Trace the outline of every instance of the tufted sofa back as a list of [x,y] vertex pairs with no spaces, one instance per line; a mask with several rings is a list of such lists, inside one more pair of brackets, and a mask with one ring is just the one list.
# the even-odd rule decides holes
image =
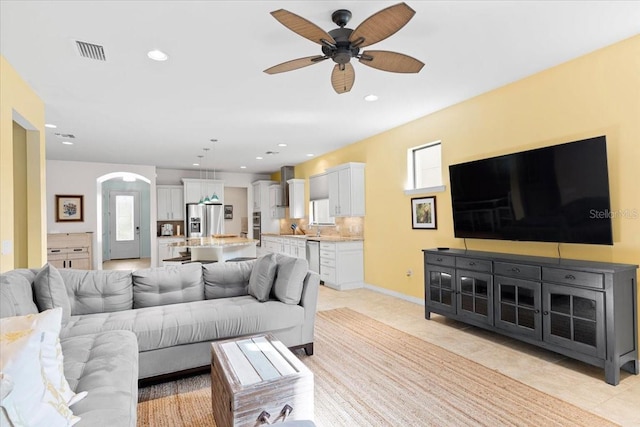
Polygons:
[[38,313],[38,309],[34,301],[32,286],[33,281],[36,275],[35,270],[23,269],[17,269],[8,272],[0,274],[0,318]]
[[59,272],[67,289],[71,310],[71,315],[75,315],[121,311],[133,309],[133,288],[131,271],[101,270],[82,270],[60,269]]

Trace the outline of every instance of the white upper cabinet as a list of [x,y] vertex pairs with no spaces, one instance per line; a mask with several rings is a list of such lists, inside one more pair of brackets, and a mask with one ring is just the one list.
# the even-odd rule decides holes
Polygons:
[[296,219],[305,217],[305,207],[304,203],[305,199],[305,181],[302,179],[292,179],[287,181],[287,185],[289,186],[289,218]]
[[284,209],[281,205],[282,205],[282,190],[280,184],[269,185],[269,215],[271,218],[275,218],[279,219],[284,217],[283,213]]
[[185,211],[184,200],[184,190],[182,186],[162,185],[156,186],[157,192],[157,220],[161,221],[166,220],[183,220]]
[[183,178],[182,180],[184,184],[184,203],[198,203],[203,198],[208,196],[210,198],[215,193],[218,197],[220,203],[224,203],[224,180],[191,179]]
[[260,180],[252,183],[253,189],[253,212],[262,212],[266,215],[270,207],[270,192],[269,187],[272,185],[277,184],[277,182],[268,180]]
[[329,193],[329,214],[336,217],[365,216],[365,192],[364,163],[356,163],[350,162],[327,170]]

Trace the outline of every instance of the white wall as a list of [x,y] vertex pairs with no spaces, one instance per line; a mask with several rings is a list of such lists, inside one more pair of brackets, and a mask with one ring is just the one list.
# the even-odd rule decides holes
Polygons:
[[231,205],[233,208],[233,219],[224,219],[224,226],[225,234],[234,234],[239,235],[244,227],[244,231],[248,231],[248,217],[247,188],[231,187],[225,187],[224,200],[224,205]]
[[[97,180],[106,175],[116,173],[130,173],[139,175],[149,180],[150,188],[150,207],[151,205],[149,231],[151,248],[156,248],[156,166],[97,163],[51,160],[46,160],[46,170],[47,233],[60,233],[93,232],[93,269],[101,269],[102,263],[102,237],[101,228],[102,218],[98,216],[102,209],[101,190],[101,184]],[[84,195],[84,222],[55,222],[55,195]],[[151,265],[156,265],[156,251],[151,250]]]

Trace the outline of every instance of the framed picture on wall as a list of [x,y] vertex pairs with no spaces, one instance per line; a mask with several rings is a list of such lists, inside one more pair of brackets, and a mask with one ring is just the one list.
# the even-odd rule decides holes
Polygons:
[[224,219],[229,219],[229,220],[233,219],[233,206],[231,205],[224,205]]
[[84,222],[84,217],[83,212],[84,208],[83,199],[83,195],[55,195],[56,201],[55,200],[56,211],[56,222]]
[[413,198],[411,199],[412,209],[412,229],[437,229],[436,216],[436,205],[435,196],[429,197]]

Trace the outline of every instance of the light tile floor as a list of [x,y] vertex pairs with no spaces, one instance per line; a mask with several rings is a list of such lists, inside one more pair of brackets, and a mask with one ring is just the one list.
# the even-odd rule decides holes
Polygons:
[[620,385],[612,386],[604,382],[604,370],[525,343],[433,314],[430,321],[424,318],[424,307],[420,305],[367,289],[359,289],[348,291],[336,291],[321,285],[318,310],[347,307],[429,342],[433,343],[520,381],[530,386],[578,406],[624,426],[640,426],[640,375],[632,375],[622,370]]
[[111,260],[103,262],[103,270],[134,270],[146,268],[150,268],[150,258],[138,258],[134,259]]

